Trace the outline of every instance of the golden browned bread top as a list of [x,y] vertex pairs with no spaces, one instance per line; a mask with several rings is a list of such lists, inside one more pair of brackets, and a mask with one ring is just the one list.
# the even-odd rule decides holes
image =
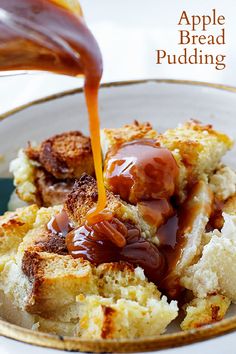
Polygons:
[[192,175],[193,180],[199,179],[206,174],[212,173],[219,163],[222,157],[233,145],[233,141],[228,136],[213,129],[212,125],[205,125],[195,120],[190,120],[173,129],[169,129],[163,134],[157,137],[161,144],[171,150],[175,155],[180,154],[181,163],[188,169],[189,179]]
[[[95,207],[98,197],[97,185],[96,181],[93,177],[83,173],[79,181],[76,181],[74,186],[72,192],[68,194],[64,207],[70,219],[78,226],[84,224],[88,211]],[[155,242],[156,234],[156,228],[153,224],[149,224],[142,216],[137,206],[130,205],[121,199],[119,195],[114,195],[112,192],[106,191],[107,199],[107,203],[106,208],[116,217],[120,220],[124,222],[128,222],[136,226],[140,229],[143,236]]]
[[[65,209],[69,216],[69,217],[80,225],[84,223],[86,216],[87,212],[95,206],[98,198],[98,194],[96,180],[92,177],[84,173],[79,180],[75,182],[72,192],[68,195],[65,204]],[[119,197],[113,195],[113,193],[107,191],[107,205],[108,209],[112,212],[116,210],[120,207],[122,203]]]
[[101,131],[101,140],[102,148],[104,156],[105,156],[109,148],[114,145],[119,145],[125,142],[142,139],[156,139],[158,135],[157,131],[153,129],[152,125],[148,122],[142,123],[136,120],[131,124],[127,124],[119,128],[115,128],[111,129],[105,128]]
[[53,175],[56,179],[79,178],[84,171],[90,174],[94,173],[93,161],[90,138],[85,136],[79,131],[71,131],[56,135],[42,142],[39,146],[35,148],[30,145],[26,150],[26,152],[29,158],[40,163],[44,169]]

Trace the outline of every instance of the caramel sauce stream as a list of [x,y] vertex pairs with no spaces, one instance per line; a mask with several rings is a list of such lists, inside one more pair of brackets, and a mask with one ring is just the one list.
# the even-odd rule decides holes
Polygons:
[[95,171],[97,181],[98,195],[98,200],[97,204],[95,208],[90,210],[87,215],[87,221],[92,224],[105,219],[110,219],[110,214],[104,211],[106,204],[106,193],[104,184],[103,180],[102,161],[101,149],[100,134],[100,126],[98,110],[98,87],[90,87],[88,83],[85,86],[85,93],[88,111],[89,115],[90,133],[93,155]]
[[73,76],[85,75],[85,85],[84,85],[89,121],[91,137],[91,141],[98,187],[98,202],[96,208],[89,213],[87,218],[89,223],[94,223],[99,219],[110,218],[110,215],[103,212],[106,205],[106,194],[103,181],[102,166],[102,158],[100,144],[100,126],[98,108],[98,91],[103,69],[101,52],[95,39],[81,16],[82,12],[80,7],[77,1],[53,0],[1,0],[0,6],[0,70],[40,70]]

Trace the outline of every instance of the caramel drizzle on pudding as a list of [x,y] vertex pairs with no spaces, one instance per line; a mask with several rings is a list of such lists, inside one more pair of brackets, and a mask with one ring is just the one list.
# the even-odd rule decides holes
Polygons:
[[73,229],[73,225],[69,219],[69,218],[65,210],[61,210],[63,211],[60,213],[51,218],[47,225],[48,232],[49,231],[53,234],[64,237]]
[[156,283],[162,279],[166,271],[166,265],[165,258],[155,245],[143,238],[139,229],[135,226],[128,222],[124,223],[113,217],[110,221],[106,220],[90,225],[87,223],[78,228],[74,228],[68,217],[64,210],[52,218],[49,222],[47,226],[48,231],[64,238],[68,252],[72,257],[85,259],[96,265],[109,262],[115,262],[124,261],[137,266],[141,266],[144,270],[146,276],[152,281]]
[[151,242],[142,237],[139,228],[128,222],[123,222],[113,217],[110,221],[106,220],[90,225],[87,223],[75,229],[64,210],[52,218],[48,224],[48,231],[58,235],[64,238],[68,252],[72,257],[85,259],[96,265],[104,263],[124,261],[136,266],[142,267],[148,279],[159,285],[171,270],[171,264],[177,261],[176,256],[176,246],[178,242],[178,218],[176,214],[167,220],[167,222],[159,228],[157,234],[161,243],[158,247]]
[[[87,223],[73,230],[66,235],[66,245],[69,253],[75,258],[81,257],[97,265],[108,262],[112,262],[125,261],[136,266],[141,266],[149,280],[159,284],[161,280],[165,277],[169,268],[168,247],[174,249],[177,243],[176,234],[177,234],[178,222],[172,222],[172,220],[177,220],[176,213],[170,201],[170,197],[174,194],[176,181],[178,174],[178,167],[172,155],[169,150],[159,147],[154,141],[146,140],[140,140],[120,146],[118,150],[111,158],[113,163],[111,180],[115,179],[116,183],[111,186],[120,187],[119,191],[113,190],[114,193],[122,194],[123,200],[125,195],[119,192],[124,191],[127,186],[126,181],[126,173],[133,184],[126,192],[126,200],[130,202],[130,197],[132,192],[132,201],[138,201],[137,206],[144,219],[165,235],[160,242],[161,248],[142,237],[140,230],[135,226],[127,222],[122,222],[116,218],[112,217],[108,220],[99,220],[95,223],[91,224]],[[108,176],[110,170],[106,171],[106,182],[111,182]],[[149,199],[155,197],[159,199]]]
[[157,200],[150,200],[139,202],[137,205],[139,212],[142,216],[145,221],[157,228],[158,228],[166,222],[170,217],[174,215],[174,209],[169,200],[165,199],[159,199]]
[[219,200],[216,198],[214,198],[213,202],[212,211],[206,229],[207,232],[213,231],[214,229],[218,229],[219,231],[222,229],[224,222],[223,214],[223,210],[225,206],[225,204],[223,201]]
[[156,246],[151,243],[142,237],[139,229],[133,225],[128,223],[121,223],[118,219],[114,218],[110,221],[99,222],[91,226],[86,224],[70,232],[66,237],[66,244],[69,252],[74,258],[81,257],[97,265],[102,263],[124,261],[143,268],[146,275],[150,280],[156,283],[162,278],[165,272],[165,259]]
[[173,195],[175,190],[179,169],[175,160],[171,152],[167,149],[159,146],[156,141],[148,139],[139,139],[141,140],[132,141],[113,148],[107,154],[105,166],[105,181],[111,191],[115,194],[119,194],[123,200],[135,204],[139,201],[158,199],[167,199]]

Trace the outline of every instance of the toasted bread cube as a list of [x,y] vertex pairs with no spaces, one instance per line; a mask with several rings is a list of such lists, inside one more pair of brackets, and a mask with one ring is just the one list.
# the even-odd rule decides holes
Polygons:
[[42,252],[35,252],[31,250],[26,250],[22,262],[12,260],[7,263],[4,270],[0,275],[1,284],[0,288],[5,297],[4,303],[12,303],[16,309],[13,321],[17,320],[19,325],[26,325],[30,328],[30,323],[26,324],[25,318],[22,313],[31,313],[30,322],[34,321],[34,329],[58,334],[80,336],[84,338],[95,338],[99,339],[110,338],[133,338],[163,333],[168,325],[178,314],[177,302],[173,301],[169,304],[166,297],[162,297],[155,285],[147,281],[141,268],[135,268],[124,263],[105,264],[96,268],[88,262],[81,259],[74,259],[69,256],[64,256]]
[[94,278],[91,265],[87,262],[80,258],[74,260],[71,256],[65,255],[61,255],[44,252],[36,252],[27,249],[22,260],[22,269],[24,273],[28,278],[32,284],[32,289],[27,300],[25,308],[28,312],[35,314],[40,314],[46,317],[50,316],[50,313],[66,305],[73,303],[77,294],[93,294],[97,292],[96,284]]
[[71,131],[69,132],[65,132],[51,137],[43,142],[37,147],[33,147],[30,145],[25,151],[30,160],[38,162],[43,168],[57,179],[61,179],[80,178],[81,174],[85,172],[89,174],[94,174],[94,169],[92,152],[90,138],[86,137],[79,131]]
[[141,123],[135,120],[134,123],[125,125],[123,127],[110,129],[105,128],[101,130],[101,140],[102,150],[104,158],[105,158],[107,152],[111,146],[115,145],[119,145],[123,143],[135,140],[144,139],[157,139],[158,134],[152,127],[150,123]]
[[210,180],[210,186],[216,198],[221,201],[224,201],[236,194],[236,173],[228,166],[227,166],[221,165],[212,176]]
[[148,130],[146,126],[138,125],[129,125],[119,129],[112,129],[108,130],[104,129],[102,132],[102,145],[104,157],[109,149],[114,145],[118,145],[133,140],[146,138],[157,140],[161,146],[168,148],[172,153],[179,167],[178,189],[177,193],[181,202],[185,199],[187,194],[186,187],[200,180],[207,180],[217,167],[223,155],[232,147],[233,143],[231,139],[226,135],[214,130],[211,125],[203,125],[196,121],[189,121],[173,129],[169,129],[164,133],[159,135],[149,126]]
[[133,268],[135,267],[124,262],[117,263],[105,263],[98,266],[96,270],[96,273],[98,277],[98,287],[100,295],[105,297],[110,297],[111,293],[113,297],[116,300],[120,298],[124,298],[128,300],[136,301],[143,305],[146,304],[149,297],[160,299],[161,295],[154,283],[147,282],[143,269],[139,267]]
[[[68,214],[71,219],[80,227],[86,220],[86,216],[89,210],[96,206],[98,195],[96,182],[94,178],[85,174],[75,184],[72,192],[68,196],[66,201],[64,207]],[[138,207],[129,204],[121,200],[120,197],[108,191],[107,192],[107,209],[112,212],[115,217],[122,221],[130,222],[139,227],[143,236],[147,238],[152,240],[154,243],[158,243],[158,240],[155,234],[156,232],[156,227],[146,222],[140,215]]]
[[225,296],[218,294],[213,295],[209,295],[205,298],[201,299],[202,298],[196,298],[186,305],[185,306],[186,315],[180,327],[184,330],[188,330],[196,328],[213,323],[222,319],[223,319],[230,305],[230,300]]
[[20,150],[16,159],[11,162],[10,167],[10,172],[12,172],[14,177],[14,183],[18,197],[26,203],[35,203],[46,206],[56,205],[63,202],[66,194],[70,192],[75,178],[79,178],[85,172],[94,176],[94,169],[93,158],[90,139],[77,130],[56,135],[42,142],[40,145],[34,146],[30,144],[25,150]]
[[2,216],[0,216],[0,271],[7,260],[11,259],[16,253],[18,249],[19,245],[22,241],[25,235],[33,226],[36,216],[38,208],[35,204],[31,206],[17,209],[15,212],[7,212]]
[[214,172],[223,156],[233,145],[233,141],[228,136],[213,129],[211,125],[203,125],[196,121],[189,121],[176,128],[167,130],[165,133],[158,138],[162,146],[166,147],[171,150],[180,168],[179,183],[179,193],[182,194],[182,200],[184,197],[183,192],[187,184],[190,184],[202,179],[207,179]]
[[80,320],[77,331],[82,338],[92,338],[113,339],[145,337],[160,334],[164,332],[168,324],[176,317],[178,312],[177,303],[173,301],[169,304],[166,297],[163,296],[161,300],[151,298],[147,300],[147,302],[145,306],[131,300],[121,299],[114,302],[112,298],[106,298],[99,296],[89,296],[80,302]]

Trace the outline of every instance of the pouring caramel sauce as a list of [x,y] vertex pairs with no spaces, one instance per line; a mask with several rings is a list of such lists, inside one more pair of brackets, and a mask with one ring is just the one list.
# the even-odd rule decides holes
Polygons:
[[[89,119],[91,141],[98,189],[98,201],[96,207],[88,213],[86,223],[78,228],[74,228],[64,210],[48,223],[48,231],[65,239],[68,251],[73,257],[81,257],[89,260],[95,264],[118,261],[124,261],[143,267],[148,278],[156,283],[165,276],[167,265],[167,254],[141,236],[141,231],[135,226],[127,222],[122,223],[106,210],[106,194],[103,180],[102,161],[100,142],[100,127],[98,109],[98,91],[103,70],[102,57],[96,41],[83,20],[81,10],[78,5],[70,7],[69,3],[65,0],[1,0],[0,15],[0,70],[42,70],[76,77],[81,75],[85,77],[84,88]],[[163,250],[166,246],[174,248],[176,243],[176,237],[177,220],[170,202],[170,197],[174,194],[176,181],[178,174],[178,167],[170,151],[157,145],[155,141],[143,139],[122,145],[112,151],[106,167],[106,182],[114,193],[118,193],[124,200],[137,205],[143,216],[159,230],[160,240],[163,233]],[[169,238],[175,239],[171,244]],[[175,218],[168,221],[169,217]]]
[[88,222],[92,223],[95,216],[98,220],[98,215],[102,213],[101,219],[107,218],[104,210],[106,203],[106,196],[102,173],[102,160],[100,144],[100,128],[98,109],[98,91],[103,69],[101,52],[95,39],[83,20],[78,4],[71,8],[65,0],[1,0],[0,15],[0,70],[41,70],[73,76],[77,76],[81,75],[85,76],[85,83],[84,88],[89,118],[91,142],[98,188],[98,202],[95,210],[91,211],[87,217]]

